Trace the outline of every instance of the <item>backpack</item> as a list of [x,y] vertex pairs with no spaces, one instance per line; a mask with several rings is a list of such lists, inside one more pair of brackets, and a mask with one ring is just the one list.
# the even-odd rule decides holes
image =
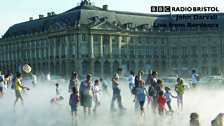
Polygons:
[[198,82],[200,80],[199,75],[197,77],[196,75],[195,73],[195,77]]

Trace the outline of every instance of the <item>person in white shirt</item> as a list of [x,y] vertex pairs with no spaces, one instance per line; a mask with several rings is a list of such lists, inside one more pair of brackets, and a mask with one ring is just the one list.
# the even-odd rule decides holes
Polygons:
[[4,84],[3,88],[4,87],[3,91],[4,89],[4,92],[6,92],[8,87],[9,81],[9,75],[7,73],[4,77],[3,84]]
[[47,81],[50,81],[50,71],[46,76]]
[[129,83],[129,88],[131,93],[132,91],[132,89],[134,85],[134,79],[135,81],[134,72],[132,71],[130,71],[130,75],[128,79]]
[[108,89],[107,91],[108,86],[105,80],[102,79],[104,78],[100,78],[101,88],[102,86],[103,92],[103,93],[108,94]]
[[94,88],[95,96],[95,106],[93,110],[94,113],[96,113],[97,108],[101,103],[99,97],[100,92],[102,91],[99,87],[100,80],[99,82],[99,80],[95,80]]
[[34,73],[31,73],[32,77],[32,83],[34,87],[35,87],[37,83],[37,79],[35,71]]
[[197,82],[198,84],[197,77],[199,77],[199,75],[195,73],[195,70],[194,70],[192,70],[192,87],[196,88]]

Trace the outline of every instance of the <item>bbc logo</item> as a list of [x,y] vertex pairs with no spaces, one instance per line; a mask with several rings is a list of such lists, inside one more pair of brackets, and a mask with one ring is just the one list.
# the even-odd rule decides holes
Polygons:
[[172,7],[168,6],[151,6],[151,12],[170,12],[170,8]]

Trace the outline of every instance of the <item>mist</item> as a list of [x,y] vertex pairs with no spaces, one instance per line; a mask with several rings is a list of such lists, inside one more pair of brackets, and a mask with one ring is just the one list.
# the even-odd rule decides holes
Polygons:
[[[52,98],[56,97],[55,84],[43,83],[39,82],[35,88],[30,84],[24,85],[31,88],[31,91],[26,91],[26,95],[24,96],[25,106],[25,111],[23,108],[20,99],[18,103],[15,114],[14,115],[13,107],[15,99],[15,91],[9,88],[2,98],[0,98],[0,126],[41,126],[39,125],[48,126],[59,126],[63,125],[68,126],[76,125],[81,126],[85,125],[98,126],[104,125],[109,126],[118,126],[122,125],[137,126],[144,126],[148,125],[157,126],[189,126],[190,113],[195,112],[199,113],[199,120],[202,126],[208,126],[211,124],[211,120],[215,118],[219,113],[224,111],[223,103],[224,88],[214,87],[216,88],[200,87],[196,89],[190,89],[185,92],[183,97],[184,105],[182,113],[178,112],[177,107],[177,100],[173,97],[171,104],[174,111],[173,116],[166,116],[164,120],[157,114],[153,114],[150,105],[147,109],[147,102],[145,102],[145,108],[147,115],[145,119],[139,119],[140,115],[140,111],[136,112],[135,109],[135,104],[133,103],[134,95],[131,94],[127,82],[120,82],[122,100],[123,104],[127,109],[125,112],[110,112],[110,106],[112,97],[112,93],[111,82],[108,83],[108,87],[109,95],[104,94],[102,93],[100,94],[101,106],[98,107],[96,115],[92,114],[92,118],[90,121],[87,117],[87,120],[84,120],[83,107],[79,106],[78,118],[78,122],[73,118],[71,116],[71,112],[69,104],[68,82],[64,83],[59,83],[60,87],[62,90],[61,94],[64,98],[64,100],[60,102],[60,105],[51,106],[50,101]],[[176,96],[175,90],[171,90],[172,94]],[[115,108],[118,109],[117,102],[115,102]],[[95,104],[93,101],[92,108],[93,108]]]

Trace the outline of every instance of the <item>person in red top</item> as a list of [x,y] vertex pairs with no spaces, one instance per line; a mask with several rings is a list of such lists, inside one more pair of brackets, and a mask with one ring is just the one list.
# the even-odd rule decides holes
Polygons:
[[165,97],[163,96],[164,94],[164,92],[162,91],[159,92],[159,97],[157,98],[158,106],[159,115],[164,117],[165,105],[167,101]]

